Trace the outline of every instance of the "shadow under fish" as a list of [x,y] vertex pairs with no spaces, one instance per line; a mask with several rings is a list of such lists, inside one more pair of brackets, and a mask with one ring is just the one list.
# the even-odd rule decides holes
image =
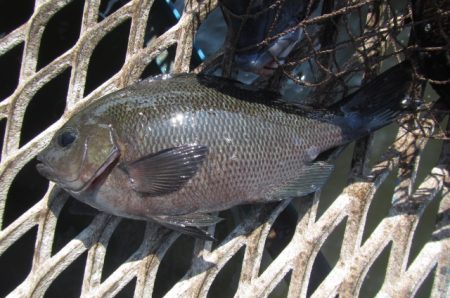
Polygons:
[[313,110],[286,103],[273,92],[258,90],[235,81],[205,75],[185,74],[145,80],[100,98],[72,117],[55,135],[46,149],[39,153],[37,169],[44,176],[53,181],[79,200],[101,211],[128,218],[153,221],[175,230],[205,239],[214,239],[202,229],[222,220],[212,213],[238,205],[269,202],[307,195],[321,189],[333,170],[333,164],[315,160],[320,153],[362,137],[392,122],[409,107],[407,94],[412,82],[412,72],[408,62],[404,62],[383,73],[344,100],[342,105],[337,105],[328,110]]

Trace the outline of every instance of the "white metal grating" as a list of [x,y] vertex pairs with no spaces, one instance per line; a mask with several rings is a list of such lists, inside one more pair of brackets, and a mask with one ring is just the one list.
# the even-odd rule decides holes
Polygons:
[[[416,127],[407,130],[400,129],[393,144],[375,165],[366,171],[364,178],[353,179],[320,217],[317,216],[320,192],[313,199],[297,201],[301,212],[292,239],[277,257],[260,273],[263,252],[272,224],[290,202],[283,202],[277,206],[258,207],[254,215],[242,220],[221,243],[215,245],[196,240],[191,268],[167,293],[165,297],[206,297],[219,272],[241,248],[245,248],[236,297],[267,297],[286,275],[290,275],[287,297],[306,297],[313,262],[323,244],[336,227],[345,220],[345,232],[338,262],[311,296],[316,297],[351,297],[358,296],[369,269],[385,248],[391,247],[384,281],[377,295],[381,297],[413,297],[428,275],[434,271],[432,297],[449,297],[449,225],[448,211],[450,207],[449,174],[450,143],[444,142],[440,160],[415,190],[410,186],[415,184],[421,154],[427,142]],[[68,0],[36,0],[33,14],[28,21],[0,39],[0,56],[24,42],[19,81],[15,91],[0,103],[0,117],[6,121],[0,167],[0,218],[4,215],[10,187],[21,169],[43,149],[53,134],[67,118],[100,96],[137,81],[147,65],[170,46],[177,46],[172,72],[190,71],[193,39],[199,25],[211,10],[217,6],[217,1],[187,1],[186,9],[177,24],[145,46],[144,41],[147,18],[157,17],[148,14],[154,1],[142,0],[130,1],[103,20],[98,21],[100,0],[85,0],[79,39],[74,46],[41,69],[37,70],[38,55],[45,26],[54,15],[72,1]],[[104,214],[97,215],[90,225],[58,251],[51,254],[59,214],[68,198],[51,184],[41,200],[0,231],[0,255],[34,227],[38,228],[31,270],[25,280],[10,293],[8,297],[41,297],[58,276],[81,255],[87,251],[81,293],[81,297],[107,297],[117,295],[132,279],[136,278],[134,297],[151,297],[161,260],[179,236],[149,222],[146,226],[144,239],[136,251],[103,281],[102,275],[108,243],[121,219]],[[65,112],[62,118],[24,145],[20,146],[21,130],[26,109],[34,95],[50,81],[67,69],[71,72]],[[125,60],[122,69],[89,94],[84,96],[88,68],[93,51],[105,35],[127,20],[131,20],[131,24]],[[369,208],[376,192],[396,168],[399,172],[394,202],[386,216],[364,242],[363,235]],[[412,261],[408,260],[419,221],[430,202],[440,200],[436,224],[431,238]],[[346,6],[334,14],[344,14],[361,7],[372,5],[375,1],[346,2]],[[314,23],[314,19],[306,21],[305,25]]]

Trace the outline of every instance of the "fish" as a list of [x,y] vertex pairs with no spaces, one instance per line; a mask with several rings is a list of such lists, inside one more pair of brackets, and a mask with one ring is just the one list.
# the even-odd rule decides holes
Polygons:
[[[288,0],[279,2],[271,0],[260,0],[256,1],[250,0],[245,1],[227,0],[219,1],[228,28],[227,35],[228,42],[232,44],[235,49],[234,61],[236,66],[242,70],[259,74],[263,76],[270,76],[277,67],[283,64],[288,55],[293,51],[302,38],[303,34],[302,28],[294,28],[298,23],[305,18],[308,7],[308,3],[304,1]],[[249,16],[246,20],[243,16]],[[313,6],[318,4],[315,1]],[[263,44],[266,39],[267,43]]]
[[232,80],[205,75],[183,74],[147,79],[100,98],[72,116],[55,134],[46,148],[37,156],[39,173],[61,187],[77,199],[101,211],[122,217],[155,222],[183,233],[210,240],[214,237],[205,232],[205,227],[216,224],[221,220],[215,213],[238,205],[271,202],[307,195],[318,190],[324,185],[334,168],[333,164],[315,160],[320,153],[362,137],[392,122],[408,108],[407,101],[412,79],[410,64],[403,62],[381,74],[337,105],[326,109],[310,109],[283,101],[275,92],[255,88]]

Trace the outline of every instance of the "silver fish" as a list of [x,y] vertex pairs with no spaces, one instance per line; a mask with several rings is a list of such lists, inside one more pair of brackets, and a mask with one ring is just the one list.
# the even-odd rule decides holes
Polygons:
[[[283,64],[287,57],[297,45],[302,38],[303,32],[302,28],[293,29],[297,24],[305,18],[308,8],[308,2],[293,0],[280,1],[268,0],[220,0],[220,5],[228,28],[227,35],[227,41],[236,49],[235,58],[235,65],[242,70],[257,73],[264,76],[270,76],[278,65]],[[315,1],[313,6],[318,5]]]

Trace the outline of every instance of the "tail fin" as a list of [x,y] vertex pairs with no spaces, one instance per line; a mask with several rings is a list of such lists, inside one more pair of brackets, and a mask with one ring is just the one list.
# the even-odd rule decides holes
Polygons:
[[409,108],[410,102],[408,99],[408,94],[412,84],[412,73],[413,71],[409,62],[405,61],[391,68],[379,75],[356,92],[352,94],[342,101],[331,107],[337,109],[343,117],[346,127],[349,129],[348,136],[352,140],[372,132],[380,128],[389,124],[396,119],[399,114]]

